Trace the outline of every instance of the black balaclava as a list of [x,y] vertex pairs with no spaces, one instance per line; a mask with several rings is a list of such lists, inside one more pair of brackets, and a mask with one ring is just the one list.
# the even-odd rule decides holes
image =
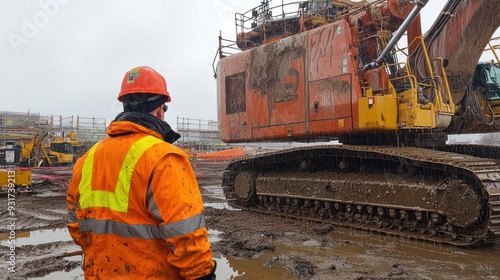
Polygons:
[[130,94],[123,96],[123,106],[124,112],[133,112],[148,113],[159,107],[167,101],[167,97],[162,95],[147,93],[139,93],[135,94]]

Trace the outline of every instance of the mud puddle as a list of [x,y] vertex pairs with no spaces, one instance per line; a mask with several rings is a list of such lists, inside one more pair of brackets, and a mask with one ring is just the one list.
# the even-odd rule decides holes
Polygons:
[[204,203],[205,207],[209,207],[220,210],[224,209],[233,210],[240,210],[235,208],[234,208],[228,205],[230,204],[223,202],[211,202],[209,203]]
[[233,210],[240,210],[230,206],[227,202],[224,196],[222,188],[220,185],[209,185],[207,186],[203,186],[202,188],[204,204],[205,208],[209,207],[220,210],[224,209]]
[[223,191],[221,185],[206,185],[208,186],[204,186],[201,188],[205,191],[202,193],[206,196],[208,196],[215,199],[219,199],[223,201],[225,201],[225,197],[223,193]]
[[[46,243],[57,242],[71,241],[72,240],[67,228],[59,228],[57,229],[52,229],[38,230],[26,232],[22,232],[16,233],[15,246],[18,247],[29,245],[37,245]],[[0,246],[11,246],[8,242],[8,237],[5,233],[0,236]]]
[[84,278],[83,273],[81,269],[77,269],[66,272],[64,271],[59,271],[51,273],[43,277],[27,278],[27,280],[66,280],[70,279],[75,280],[83,280]]
[[364,267],[379,271],[384,271],[389,275],[416,276],[424,276],[430,279],[500,279],[500,244],[491,244],[483,246],[470,248],[463,248],[440,244],[405,239],[398,237],[387,236],[360,231],[339,228],[333,235],[337,239],[345,239],[344,244],[336,244],[330,248],[336,255],[348,259],[352,262],[360,264]]
[[[496,244],[474,248],[463,248],[404,239],[397,237],[387,236],[349,229],[338,228],[324,238],[303,239],[299,238],[295,241],[279,243],[277,253],[289,256],[301,256],[315,266],[314,276],[306,279],[326,279],[350,275],[354,279],[363,279],[376,276],[376,278],[421,279],[500,279],[500,244]],[[328,241],[332,238],[333,242]]]

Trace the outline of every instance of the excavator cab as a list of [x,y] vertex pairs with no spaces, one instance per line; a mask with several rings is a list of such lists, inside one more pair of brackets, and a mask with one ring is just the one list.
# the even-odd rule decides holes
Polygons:
[[489,120],[493,121],[499,117],[500,117],[500,65],[493,62],[482,62],[477,65],[474,73],[472,85],[473,90],[476,94],[480,102],[482,109],[485,113],[485,115]]
[[51,151],[61,153],[68,154],[72,154],[74,153],[73,146],[69,143],[64,142],[60,143],[51,143],[50,148]]
[[480,93],[484,99],[491,101],[500,100],[500,65],[493,63],[479,63],[476,68],[474,75],[473,82],[473,87],[475,91]]
[[49,147],[50,147],[49,151],[49,157],[51,158],[53,166],[54,165],[58,165],[60,164],[65,165],[74,163],[75,159],[75,155],[74,157],[75,152],[73,146],[70,142],[52,142]]

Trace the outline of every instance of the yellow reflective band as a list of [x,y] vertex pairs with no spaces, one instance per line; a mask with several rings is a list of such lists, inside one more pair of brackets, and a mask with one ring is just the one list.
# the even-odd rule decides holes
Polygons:
[[132,175],[138,160],[142,156],[145,151],[154,145],[164,141],[152,136],[147,136],[142,138],[133,144],[128,151],[123,161],[118,177],[114,192],[103,190],[92,190],[91,181],[92,183],[93,166],[94,154],[98,144],[93,147],[89,152],[82,167],[82,176],[79,187],[80,201],[80,208],[82,209],[94,207],[104,207],[114,211],[125,213],[128,213],[129,195]]

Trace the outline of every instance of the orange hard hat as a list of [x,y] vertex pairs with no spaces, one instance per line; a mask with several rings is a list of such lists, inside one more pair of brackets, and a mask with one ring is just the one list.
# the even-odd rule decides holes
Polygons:
[[130,94],[141,93],[145,93],[162,95],[168,97],[166,102],[170,102],[171,100],[169,93],[167,90],[166,82],[163,76],[153,69],[149,67],[145,66],[139,66],[128,71],[123,78],[121,86],[121,90],[118,97],[118,101],[122,101],[124,96]]

